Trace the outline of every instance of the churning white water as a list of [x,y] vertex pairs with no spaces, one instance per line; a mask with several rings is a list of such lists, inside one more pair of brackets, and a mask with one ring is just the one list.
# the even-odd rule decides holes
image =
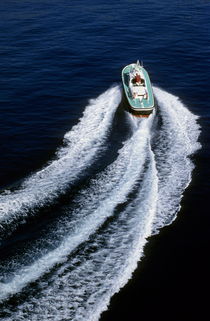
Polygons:
[[[153,115],[146,119],[137,120],[128,114],[128,119],[132,128],[132,135],[123,144],[116,159],[92,180],[89,186],[78,193],[76,200],[77,206],[72,209],[70,205],[66,209],[67,214],[56,223],[54,228],[46,237],[53,243],[53,235],[59,234],[59,242],[53,249],[35,254],[34,248],[29,249],[25,259],[14,258],[7,266],[0,266],[4,277],[0,284],[0,299],[3,303],[14,294],[27,293],[24,300],[20,300],[17,309],[6,307],[4,320],[75,320],[96,321],[109,303],[111,297],[127,282],[141,257],[147,237],[174,219],[179,208],[182,195],[190,180],[193,166],[189,156],[199,148],[198,142],[199,128],[194,115],[186,108],[178,98],[158,88],[153,88],[159,107],[159,115]],[[112,125],[113,115],[119,102],[120,92],[119,86],[106,92],[88,106],[81,121],[66,136],[69,144],[58,153],[58,159],[46,168],[27,179],[20,190],[10,195],[3,196],[2,215],[3,220],[12,215],[24,215],[24,206],[34,206],[52,199],[86,167],[103,145],[109,129]],[[160,128],[155,128],[155,117],[161,117],[162,121]],[[100,115],[91,116],[93,104]],[[36,291],[29,285],[35,281]],[[26,204],[27,192],[31,201]],[[72,172],[72,164],[75,160],[74,172]]]
[[32,209],[37,206],[41,206],[51,201],[62,192],[64,191],[66,187],[73,183],[84,170],[93,163],[96,153],[102,148],[112,123],[113,116],[119,103],[121,98],[121,94],[119,86],[115,86],[104,93],[97,98],[91,100],[78,124],[65,134],[64,140],[66,145],[57,152],[57,159],[53,161],[47,166],[26,179],[18,190],[10,194],[0,195],[0,224],[7,222],[10,223],[17,217],[27,215],[27,209],[30,208]]
[[153,224],[153,228],[154,232],[161,227],[172,222],[176,215],[176,214],[180,207],[180,203],[183,192],[191,180],[191,174],[194,166],[189,156],[193,154],[200,146],[198,139],[200,131],[199,126],[196,121],[198,117],[192,114],[182,103],[179,98],[158,88],[154,88],[154,92],[159,105],[159,109],[162,119],[162,125],[156,138],[156,148],[154,149],[158,171],[159,182],[158,201],[158,207]]

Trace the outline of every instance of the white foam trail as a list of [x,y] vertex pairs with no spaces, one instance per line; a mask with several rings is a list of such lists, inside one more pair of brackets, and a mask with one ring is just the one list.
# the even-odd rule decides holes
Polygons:
[[[137,195],[136,201],[124,210],[109,226],[105,231],[95,237],[93,244],[95,249],[94,253],[87,255],[86,251],[90,253],[89,246],[79,253],[77,257],[66,263],[61,267],[51,281],[51,285],[50,289],[45,287],[44,281],[41,295],[38,300],[32,298],[32,301],[24,303],[15,315],[15,320],[21,320],[23,311],[28,311],[27,317],[31,320],[38,320],[42,314],[44,320],[49,320],[53,317],[55,321],[67,320],[82,321],[97,321],[102,311],[106,309],[112,295],[117,292],[128,281],[137,265],[137,263],[143,253],[143,248],[146,242],[146,237],[150,235],[153,218],[156,210],[158,181],[157,180],[157,172],[155,166],[154,156],[150,149],[149,155],[150,159],[150,165],[146,173],[144,182]],[[28,309],[32,305],[34,309]]]
[[191,113],[177,97],[159,88],[154,88],[154,92],[157,99],[163,122],[162,127],[157,134],[157,147],[155,151],[159,180],[159,194],[158,207],[154,223],[154,232],[158,230],[159,228],[171,223],[176,216],[176,214],[180,207],[180,202],[184,191],[191,179],[191,174],[194,167],[193,163],[188,157],[201,147],[198,142],[198,138],[200,133],[200,128],[197,122],[198,117]]
[[[53,320],[59,321],[64,320],[84,320],[93,321],[97,320],[102,311],[106,309],[112,295],[117,292],[127,281],[131,276],[133,271],[136,267],[138,261],[142,255],[146,237],[150,235],[153,217],[156,209],[157,195],[157,174],[155,166],[154,156],[149,147],[149,152],[150,164],[145,176],[144,182],[137,196],[136,201],[126,208],[104,233],[97,235],[94,242],[95,252],[84,259],[83,250],[81,254],[82,257],[73,259],[70,263],[66,262],[59,270],[53,278],[50,289],[45,287],[45,283],[42,283],[43,287],[42,293],[38,300],[31,298],[30,303],[24,302],[15,315],[15,320],[20,320],[23,315],[23,311],[28,311],[25,316],[31,320],[38,320],[42,314],[43,320],[50,320],[53,316]],[[139,150],[139,155],[143,152],[137,140],[136,151]],[[133,164],[133,171],[135,164],[135,155],[130,154]],[[144,137],[148,139],[148,131]],[[111,192],[117,194],[115,190]],[[33,305],[33,309],[28,308]],[[102,248],[99,245],[104,244]],[[85,292],[85,301],[83,298]]]
[[[39,258],[33,265],[24,267],[24,268],[16,272],[15,276],[7,283],[0,283],[0,299],[4,299],[9,295],[19,292],[26,284],[35,280],[51,268],[57,263],[65,261],[67,255],[69,255],[78,245],[87,240],[90,235],[96,231],[99,226],[110,216],[112,215],[115,208],[119,203],[125,202],[128,194],[134,186],[139,176],[144,164],[147,153],[148,140],[152,118],[151,119],[142,121],[139,128],[129,140],[124,144],[123,148],[119,151],[119,155],[116,161],[108,167],[108,168],[95,183],[93,195],[88,197],[89,204],[82,204],[82,215],[80,212],[80,218],[79,222],[76,220],[72,231],[68,237],[64,239],[60,246],[43,257]],[[100,200],[97,208],[93,210],[98,202],[96,192],[99,196],[102,191],[104,200]],[[89,193],[85,191],[86,195]]]
[[120,102],[121,96],[120,86],[115,86],[101,95],[96,99],[91,100],[78,124],[71,129],[65,136],[66,147],[60,149],[57,155],[57,159],[53,161],[47,166],[26,179],[23,183],[20,189],[10,194],[4,195],[0,195],[0,223],[11,222],[15,217],[27,215],[26,209],[44,205],[47,202],[51,201],[59,194],[71,183],[75,180],[82,171],[93,163],[95,156],[103,144],[109,131],[115,111]]
[[[119,151],[119,155],[115,162],[111,165],[92,182],[92,186],[78,196],[81,202],[79,208],[71,215],[72,221],[62,222],[66,227],[59,226],[58,233],[63,234],[63,242],[56,249],[41,257],[31,265],[16,270],[6,283],[0,283],[0,299],[4,300],[13,294],[19,292],[29,283],[35,280],[48,271],[57,263],[63,263],[48,277],[46,281],[42,278],[38,283],[39,291],[37,296],[30,296],[21,304],[17,308],[16,312],[12,310],[8,312],[16,321],[27,319],[32,321],[47,320],[97,321],[102,311],[106,310],[112,295],[117,292],[128,281],[136,267],[138,261],[142,256],[146,238],[159,228],[173,220],[179,207],[182,194],[190,180],[193,164],[188,157],[200,147],[197,141],[200,132],[196,117],[182,104],[178,98],[158,88],[153,88],[157,99],[162,120],[161,128],[153,135],[157,142],[152,153],[150,139],[153,116],[148,119],[143,119],[133,127],[133,135]],[[114,216],[113,215],[117,205],[126,202],[128,195],[134,188],[136,193],[133,201]],[[84,243],[82,249],[77,248],[78,252],[67,261],[67,257],[80,243]],[[96,233],[109,216],[113,216],[108,225]],[[90,241],[90,235],[94,233],[94,239]],[[67,230],[69,236],[65,237]]]
[[[103,284],[104,288],[103,291],[105,295],[101,295],[94,290],[91,297],[89,299],[83,313],[78,315],[74,320],[80,320],[97,321],[103,311],[107,310],[111,297],[121,289],[128,281],[132,276],[133,271],[137,268],[137,264],[143,255],[143,250],[149,236],[151,235],[152,229],[152,225],[156,211],[158,195],[158,182],[157,171],[155,165],[154,155],[150,149],[150,165],[144,180],[143,185],[136,199],[135,203],[126,210],[129,216],[125,219],[129,221],[129,229],[126,235],[124,229],[121,234],[117,235],[118,223],[115,232],[116,237],[120,238],[120,242],[117,246],[118,256],[116,261],[116,251],[115,254],[115,259],[112,255],[111,258],[115,266],[115,275],[111,277],[105,273],[106,277]],[[92,301],[96,302],[92,309],[88,307],[88,303]],[[130,219],[131,212],[135,212],[133,219]],[[131,239],[134,234],[135,236],[131,243]],[[128,245],[129,241],[131,244]],[[120,244],[121,246],[119,251]]]

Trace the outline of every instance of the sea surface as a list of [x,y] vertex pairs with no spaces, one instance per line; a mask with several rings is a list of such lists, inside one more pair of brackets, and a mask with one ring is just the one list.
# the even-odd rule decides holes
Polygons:
[[[209,89],[210,67],[210,0],[183,1],[149,0],[85,0],[0,0],[0,7],[0,116],[0,297],[0,320],[11,321],[120,321],[202,321],[209,320],[209,265],[210,223],[209,213],[210,181],[210,106]],[[142,61],[150,76],[157,106],[156,111],[147,119],[135,118],[125,110],[121,80],[121,71],[124,66],[138,60]]]

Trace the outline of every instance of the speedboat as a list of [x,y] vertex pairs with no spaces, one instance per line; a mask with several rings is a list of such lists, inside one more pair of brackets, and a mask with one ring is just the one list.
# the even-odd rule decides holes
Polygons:
[[137,60],[137,63],[133,63],[128,65],[123,68],[122,73],[122,79],[125,95],[127,99],[129,111],[134,115],[138,117],[148,117],[153,111],[155,107],[154,103],[154,99],[151,82],[148,74],[144,67]]

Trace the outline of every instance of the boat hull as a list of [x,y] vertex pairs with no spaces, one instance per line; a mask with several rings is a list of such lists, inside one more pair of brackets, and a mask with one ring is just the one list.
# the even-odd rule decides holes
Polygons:
[[[122,80],[124,91],[128,106],[128,110],[134,115],[138,117],[148,117],[153,111],[155,109],[154,98],[153,94],[152,87],[149,76],[147,72],[143,67],[138,64],[131,64],[123,68],[122,73]],[[132,76],[132,71],[133,69],[138,70],[141,75],[143,79],[144,84],[137,87],[134,86],[131,81]],[[140,97],[133,97],[133,94],[132,90],[136,88],[138,88],[138,90],[145,90],[145,95]]]

